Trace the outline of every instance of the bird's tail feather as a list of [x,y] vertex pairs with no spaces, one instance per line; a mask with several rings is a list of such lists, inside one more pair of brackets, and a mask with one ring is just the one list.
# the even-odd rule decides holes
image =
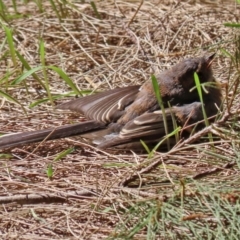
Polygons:
[[11,147],[15,147],[30,143],[36,142],[40,142],[43,140],[51,140],[56,139],[73,136],[78,134],[90,132],[90,131],[103,128],[105,124],[94,121],[86,121],[88,122],[83,122],[75,124],[71,124],[57,127],[55,128],[39,130],[28,132],[12,134],[8,134],[1,137],[0,138],[0,149]]

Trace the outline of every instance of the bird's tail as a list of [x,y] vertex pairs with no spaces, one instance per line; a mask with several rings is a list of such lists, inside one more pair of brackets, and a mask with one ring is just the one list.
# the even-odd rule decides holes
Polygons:
[[57,127],[55,128],[39,130],[28,132],[12,134],[8,134],[1,137],[0,138],[0,149],[11,147],[15,147],[30,143],[36,142],[40,142],[44,140],[51,140],[56,139],[73,136],[76,135],[89,132],[93,130],[104,128],[105,124],[94,121],[86,121],[88,122],[83,122],[75,124],[71,124]]

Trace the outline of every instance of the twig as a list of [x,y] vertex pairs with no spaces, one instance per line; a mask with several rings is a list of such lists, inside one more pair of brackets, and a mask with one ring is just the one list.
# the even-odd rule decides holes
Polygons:
[[0,197],[0,204],[5,204],[9,203],[16,202],[19,204],[35,204],[45,202],[45,203],[60,202],[64,202],[68,200],[70,198],[87,198],[95,196],[95,197],[99,195],[96,194],[94,190],[85,190],[81,191],[70,191],[65,193],[63,192],[56,194],[49,194],[45,193],[41,194],[22,194],[11,196],[6,196]]
[[131,182],[137,179],[140,173],[141,174],[148,173],[154,169],[161,164],[164,160],[166,161],[170,155],[174,154],[180,150],[184,145],[189,144],[194,142],[201,137],[207,134],[211,131],[212,127],[212,125],[210,125],[202,130],[194,134],[194,135],[187,139],[183,141],[178,145],[176,146],[171,150],[167,153],[163,155],[160,159],[158,159],[146,167],[132,175],[128,177],[120,183],[121,186],[125,186],[129,184]]
[[228,169],[234,166],[237,163],[234,161],[230,162],[232,163],[228,163],[223,166],[224,167],[219,167],[213,168],[211,169],[197,174],[192,177],[194,180],[202,178],[209,175],[214,174],[218,172],[222,171],[226,169]]

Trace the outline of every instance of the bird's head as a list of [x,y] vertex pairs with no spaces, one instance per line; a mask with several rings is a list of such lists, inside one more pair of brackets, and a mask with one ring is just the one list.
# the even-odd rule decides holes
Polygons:
[[212,64],[214,59],[215,53],[207,56],[204,56],[198,59],[197,69],[194,71],[197,73],[201,83],[212,81],[213,81],[213,75],[211,67]]
[[180,74],[179,79],[184,89],[190,89],[195,86],[194,75],[195,71],[198,75],[200,82],[201,83],[210,82],[214,82],[213,74],[211,66],[214,59],[215,53],[214,54],[202,56],[202,57],[189,58],[185,59],[177,65],[177,69],[178,69]]

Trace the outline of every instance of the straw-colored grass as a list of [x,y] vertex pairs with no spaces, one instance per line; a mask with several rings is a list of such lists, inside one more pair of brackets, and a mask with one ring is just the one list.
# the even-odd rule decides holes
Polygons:
[[76,94],[83,95],[96,91],[138,84],[150,79],[151,74],[164,70],[185,57],[199,55],[206,51],[217,52],[217,57],[213,65],[215,78],[222,83],[224,98],[224,109],[214,124],[209,126],[194,138],[212,133],[215,138],[214,146],[207,141],[199,144],[193,144],[187,140],[166,153],[155,153],[153,158],[131,152],[101,151],[84,143],[77,137],[52,141],[11,149],[3,150],[0,154],[1,180],[0,197],[1,206],[0,215],[0,234],[2,239],[200,239],[239,239],[239,190],[240,186],[239,157],[239,71],[240,41],[239,32],[234,28],[223,26],[226,22],[231,23],[239,21],[240,5],[229,1],[122,1],[96,1],[91,4],[86,1],[36,1],[30,0],[20,1],[0,0],[0,60],[0,129],[2,133],[29,131],[76,122],[82,119],[75,113],[63,113],[55,110],[54,105],[74,98]]

